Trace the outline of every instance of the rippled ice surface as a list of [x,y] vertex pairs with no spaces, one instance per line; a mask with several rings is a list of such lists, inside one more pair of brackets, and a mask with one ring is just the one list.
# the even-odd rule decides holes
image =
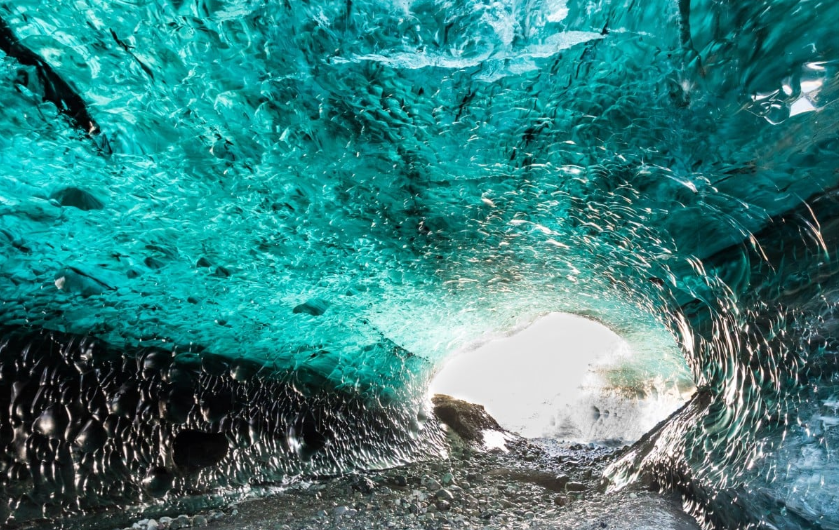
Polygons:
[[600,1],[354,1],[142,0],[54,2],[0,1],[0,321],[3,337],[0,353],[0,520],[10,522],[93,513],[100,509],[148,502],[173,505],[189,494],[358,467],[382,466],[438,452],[440,434],[419,400],[430,373],[447,355],[488,332],[506,332],[555,310],[598,319],[626,339],[640,363],[614,372],[608,384],[632,392],[678,371],[661,361],[662,345],[677,342],[699,391],[687,407],[609,472],[615,488],[645,473],[681,492],[704,524],[727,527],[826,528],[838,527],[836,282],[839,54],[832,21],[839,20],[837,2],[683,0],[639,3]]

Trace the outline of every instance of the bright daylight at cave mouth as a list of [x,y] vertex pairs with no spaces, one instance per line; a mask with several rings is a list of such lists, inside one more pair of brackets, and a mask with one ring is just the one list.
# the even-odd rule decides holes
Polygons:
[[660,373],[633,381],[633,388],[615,388],[608,375],[626,368],[632,361],[633,352],[628,342],[600,323],[573,314],[553,313],[536,320],[526,327],[499,338],[494,338],[453,354],[431,380],[430,394],[444,394],[481,405],[505,428],[529,438],[550,438],[585,442],[630,443],[637,439],[687,401],[694,389],[689,385],[671,380],[667,384]]

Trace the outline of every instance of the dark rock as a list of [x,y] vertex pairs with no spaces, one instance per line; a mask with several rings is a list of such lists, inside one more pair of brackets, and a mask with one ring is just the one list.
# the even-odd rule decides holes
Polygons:
[[498,477],[508,481],[514,481],[534,484],[554,492],[564,492],[567,485],[570,479],[567,475],[561,474],[557,474],[545,471],[526,469],[499,469],[488,471],[487,476],[492,477]]
[[388,478],[387,483],[391,485],[401,487],[406,487],[408,484],[407,476],[399,474],[399,475],[392,476]]
[[566,490],[572,492],[580,492],[585,491],[589,488],[585,484],[578,482],[568,482],[566,485]]
[[360,477],[355,477],[352,483],[352,488],[357,491],[359,491],[364,494],[368,494],[372,493],[375,489],[376,485],[370,478],[364,477],[358,476]]
[[485,410],[483,406],[456,399],[446,395],[438,394],[431,398],[434,405],[433,410],[438,419],[456,433],[465,441],[471,444],[483,446],[483,430],[493,430],[506,432]]
[[446,489],[440,489],[436,492],[435,496],[437,499],[445,501],[450,501],[454,500],[454,496],[451,492]]

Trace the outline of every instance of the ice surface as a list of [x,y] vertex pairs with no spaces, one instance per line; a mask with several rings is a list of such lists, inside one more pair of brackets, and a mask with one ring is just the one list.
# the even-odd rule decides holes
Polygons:
[[[283,453],[270,467],[279,475],[334,469],[416,456],[436,438],[416,405],[429,374],[446,356],[489,332],[506,332],[553,310],[599,319],[643,353],[648,330],[673,334],[704,397],[663,430],[655,447],[613,470],[616,486],[646,469],[689,496],[696,514],[728,527],[827,528],[839,525],[836,411],[837,296],[839,51],[834,27],[839,3],[827,0],[621,2],[606,0],[504,2],[471,0],[261,2],[248,0],[73,1],[0,1],[0,320],[5,338],[25,337],[4,350],[0,388],[0,521],[75,514],[143,498],[174,485],[165,502],[175,503],[189,487],[165,478],[177,465],[165,456],[180,432],[224,433],[231,445],[240,432],[201,407],[202,378],[220,377],[230,389],[247,380],[238,404],[273,426],[255,431],[254,447],[297,447],[297,431],[308,432],[308,451]],[[207,490],[257,481],[264,462],[257,448],[192,477]],[[323,395],[326,424],[311,419],[304,398],[290,398],[268,412],[261,391],[276,377],[293,386],[295,373]],[[26,340],[42,346],[48,332],[75,383],[61,383],[45,360],[22,354]],[[143,363],[151,350],[194,356],[182,381]],[[310,425],[349,426],[337,413],[348,399],[371,415],[353,429],[329,437]],[[119,358],[123,392],[97,363],[116,362],[77,350],[83,336]],[[381,432],[387,424],[405,427],[372,450],[357,441],[362,432]],[[84,404],[74,387],[116,402]],[[202,358],[222,358],[224,371],[196,365]],[[650,382],[626,375],[629,389]],[[172,411],[156,400],[171,395]],[[141,436],[153,424],[158,436]]]

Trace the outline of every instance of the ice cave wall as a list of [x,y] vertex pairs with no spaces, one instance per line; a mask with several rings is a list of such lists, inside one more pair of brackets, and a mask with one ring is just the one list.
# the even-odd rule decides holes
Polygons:
[[[281,455],[272,479],[331,466],[375,465],[434,451],[437,435],[415,402],[430,371],[447,353],[492,329],[506,329],[550,311],[564,310],[598,319],[632,340],[641,357],[657,358],[644,330],[668,329],[679,342],[701,392],[684,412],[613,472],[616,486],[644,469],[684,491],[711,525],[837,526],[832,443],[835,420],[835,190],[839,157],[837,106],[839,52],[830,21],[839,19],[839,5],[832,2],[563,2],[268,2],[221,0],[126,2],[0,2],[0,120],[0,322],[4,327],[2,404],[4,519],[15,520],[89,511],[96,506],[149,499],[148,473],[177,474],[168,502],[177,502],[194,483],[209,488],[254,480],[258,457],[245,451],[215,470],[178,467],[168,451],[181,431],[220,432],[234,448],[239,430],[221,420],[246,408],[258,426],[252,447]],[[335,412],[343,407],[380,435],[375,450],[363,447]],[[89,421],[103,442],[89,446],[79,436]],[[120,473],[85,480],[106,459]],[[125,483],[125,496],[100,495],[117,478]],[[274,413],[265,409],[272,393],[288,396]],[[224,396],[218,417],[205,401],[217,393]],[[48,471],[74,461],[72,477]],[[743,508],[735,513],[720,508],[735,497]],[[99,396],[77,410],[83,392]],[[259,373],[239,380],[238,365]],[[76,430],[58,429],[73,417]]]

